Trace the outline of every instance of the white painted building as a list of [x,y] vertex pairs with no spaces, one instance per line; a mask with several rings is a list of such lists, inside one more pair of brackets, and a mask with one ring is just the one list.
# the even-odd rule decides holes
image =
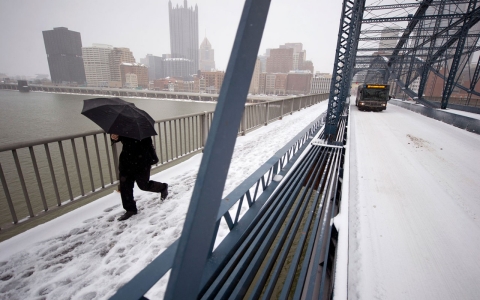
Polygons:
[[82,53],[85,71],[87,86],[96,87],[108,87],[111,79],[110,66],[110,62],[109,60],[111,52],[113,48],[112,46],[103,44],[93,44],[92,47],[82,47]]
[[330,91],[330,87],[332,78],[332,74],[322,73],[316,73],[312,79],[311,84],[311,94],[320,94],[329,93]]
[[132,89],[138,87],[138,79],[136,74],[132,73],[126,73],[125,76],[125,87],[128,88]]
[[276,74],[273,74],[269,73],[266,75],[265,90],[265,94],[270,95],[270,94],[274,94],[275,92]]

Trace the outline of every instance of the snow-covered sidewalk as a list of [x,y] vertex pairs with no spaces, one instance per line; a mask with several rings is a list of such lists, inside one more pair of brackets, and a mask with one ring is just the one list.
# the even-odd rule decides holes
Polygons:
[[[47,223],[0,243],[0,299],[108,299],[121,286],[127,282],[180,236],[202,155],[198,154],[185,162],[154,175],[151,179],[169,183],[170,194],[162,204],[157,194],[143,192],[136,187],[134,192],[137,203],[139,214],[124,222],[120,222],[115,219],[123,213],[119,194],[115,192],[96,201]],[[290,115],[237,139],[224,193],[226,195],[263,164],[276,152],[327,109],[327,100],[321,103]],[[151,299],[162,299],[168,278],[163,278],[147,295]],[[219,234],[224,234],[228,231],[221,227]]]

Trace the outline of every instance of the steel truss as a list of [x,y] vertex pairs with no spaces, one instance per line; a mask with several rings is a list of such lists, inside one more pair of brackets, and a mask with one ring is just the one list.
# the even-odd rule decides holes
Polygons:
[[[478,56],[480,32],[480,8],[477,0],[463,1],[441,0],[425,0],[419,3],[406,3],[391,5],[365,7],[364,14],[360,19],[362,23],[355,60],[354,73],[362,71],[378,75],[373,77],[366,74],[365,80],[375,79],[379,80],[383,78],[383,84],[388,82],[395,88],[390,92],[398,97],[406,95],[428,106],[437,106],[426,99],[436,97],[441,98],[440,107],[446,109],[451,97],[460,97],[467,98],[469,104],[471,97],[480,97],[479,88],[475,91],[476,86],[479,80],[480,68]],[[388,72],[389,76],[379,76]]]
[[337,134],[340,116],[348,95],[353,74],[353,67],[355,63],[355,54],[357,50],[358,40],[360,33],[360,28],[363,16],[363,12],[365,7],[365,0],[344,0],[343,2],[341,19],[339,29],[334,66],[333,70],[325,128],[325,138],[329,143],[333,143],[333,137]]
[[[424,0],[419,2],[377,6],[365,6],[365,1],[344,0],[342,15],[339,31],[326,123],[325,136],[326,141],[335,134],[340,113],[350,91],[353,76],[356,76],[355,82],[367,82],[388,83],[392,86],[391,94],[397,97],[409,97],[427,106],[447,108],[450,97],[465,98],[468,106],[472,97],[480,97],[480,87],[476,87],[480,77],[479,39],[480,35],[480,8],[476,0],[463,1],[449,0]],[[437,105],[428,99],[440,99]]]

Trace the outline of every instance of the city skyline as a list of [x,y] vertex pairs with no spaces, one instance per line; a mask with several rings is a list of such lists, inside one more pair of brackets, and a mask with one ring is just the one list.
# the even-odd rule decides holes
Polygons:
[[[12,76],[33,76],[37,74],[49,74],[47,58],[41,31],[50,30],[56,27],[66,27],[81,34],[83,47],[89,47],[97,43],[130,48],[138,62],[148,54],[159,55],[170,53],[168,14],[168,0],[143,0],[134,2],[106,0],[101,2],[87,0],[80,3],[52,0],[41,3],[33,0],[15,1],[8,0],[0,2],[0,21],[4,30],[0,31],[0,54],[0,72]],[[341,3],[319,3],[313,0],[298,0],[293,6],[289,0],[272,1],[259,55],[264,54],[267,48],[275,48],[284,43],[302,43],[307,51],[307,59],[312,61],[317,72],[332,72],[338,28],[340,17]],[[199,38],[201,42],[206,36],[215,50],[215,60],[217,69],[225,72],[243,7],[244,0],[221,1],[215,0],[194,1],[190,0],[188,6],[199,5]],[[183,5],[183,0],[172,0],[172,6]]]

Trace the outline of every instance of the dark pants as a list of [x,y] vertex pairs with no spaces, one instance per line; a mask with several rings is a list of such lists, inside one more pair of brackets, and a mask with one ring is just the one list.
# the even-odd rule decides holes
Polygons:
[[150,167],[146,168],[141,170],[137,170],[128,172],[124,172],[120,171],[120,191],[122,200],[123,208],[127,211],[137,212],[136,201],[135,203],[133,193],[134,185],[136,181],[138,186],[141,190],[158,193],[162,191],[166,188],[166,184],[150,180]]

